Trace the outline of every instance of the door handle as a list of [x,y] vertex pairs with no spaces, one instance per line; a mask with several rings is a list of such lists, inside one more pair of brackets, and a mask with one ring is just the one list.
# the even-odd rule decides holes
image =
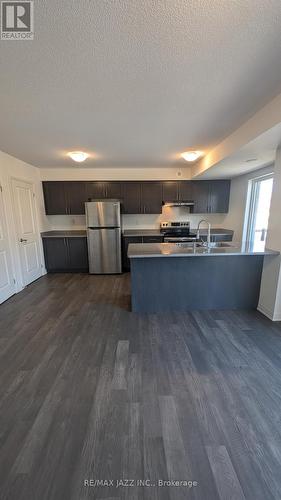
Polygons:
[[26,239],[22,239],[22,238],[19,240],[21,243],[29,241]]
[[265,241],[266,233],[266,229],[262,229],[261,232],[261,241]]

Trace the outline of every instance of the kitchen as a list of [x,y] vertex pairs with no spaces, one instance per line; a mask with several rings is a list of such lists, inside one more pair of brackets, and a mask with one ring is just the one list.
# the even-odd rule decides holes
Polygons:
[[[118,216],[122,229],[122,248],[119,252],[122,257],[122,267],[124,271],[129,270],[128,247],[129,243],[140,243],[163,242],[167,237],[164,233],[168,231],[164,227],[160,230],[161,220],[170,220],[177,223],[177,218],[189,222],[190,215],[205,213],[210,215],[228,212],[230,189],[230,180],[209,182],[203,181],[140,181],[111,182],[55,181],[43,181],[44,198],[46,215],[51,217],[51,224],[60,214],[59,224],[68,224],[78,215],[80,224],[78,232],[69,228],[66,232],[59,230],[42,232],[45,253],[46,267],[49,272],[71,270],[86,271],[88,267],[87,258],[88,253],[85,240],[86,235],[85,204],[87,200],[97,199],[101,200],[116,199],[120,200],[120,211],[122,215],[122,219]],[[226,234],[225,239],[229,239],[233,232],[214,227],[211,231],[213,237],[220,238]],[[130,220],[132,216],[136,219],[141,216],[144,227],[131,227]],[[70,257],[66,257],[66,246],[68,246]],[[202,229],[201,233],[205,238],[206,230]],[[74,241],[69,239],[71,236],[79,239]],[[185,232],[189,233],[189,227],[185,226]],[[109,227],[115,223],[109,220]],[[73,252],[77,251],[75,262]],[[128,224],[131,229],[125,229]]]
[[[247,248],[247,242],[232,241],[234,232],[231,228],[212,228],[208,218],[215,214],[227,214],[229,207],[231,180],[214,180],[210,181],[106,181],[102,182],[50,181],[43,182],[46,215],[65,215],[68,219],[74,216],[85,216],[85,229],[75,230],[54,230],[41,233],[47,272],[89,272],[93,274],[116,274],[131,271],[132,310],[136,312],[186,311],[197,309],[256,309],[258,305],[264,255],[275,257],[279,253],[265,249],[257,251]],[[124,228],[125,216],[142,215],[143,220],[154,221],[155,227],[151,228],[140,227],[128,229]],[[196,227],[191,227],[190,219],[194,218],[201,214]],[[230,274],[232,268],[231,288],[225,280],[226,273]],[[201,283],[197,291],[195,285],[200,282],[203,275],[205,283],[203,288]],[[177,261],[177,269],[171,273],[172,259],[174,265]],[[198,259],[200,255],[209,257],[208,261]],[[158,257],[167,257],[159,261]],[[196,260],[189,260],[194,255]]]

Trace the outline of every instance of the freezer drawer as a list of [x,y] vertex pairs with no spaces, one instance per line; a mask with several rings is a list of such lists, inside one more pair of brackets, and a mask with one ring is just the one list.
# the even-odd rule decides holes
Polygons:
[[87,202],[85,205],[86,215],[86,219],[87,227],[97,228],[100,227],[120,227],[120,202],[117,200],[110,200],[106,201],[97,201]]
[[104,228],[102,229],[88,229],[87,233],[88,239],[89,267],[89,274],[114,274],[122,272],[121,259],[121,228]]

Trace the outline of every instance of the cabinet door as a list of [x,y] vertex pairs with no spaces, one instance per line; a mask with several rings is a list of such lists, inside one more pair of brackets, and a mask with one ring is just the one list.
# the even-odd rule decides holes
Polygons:
[[209,209],[209,200],[210,182],[208,181],[192,181],[192,189],[193,195],[192,193],[194,204],[194,208],[193,212],[196,213],[208,213]]
[[123,237],[122,240],[122,262],[123,270],[128,271],[130,270],[130,260],[127,255],[129,243],[141,243],[143,242],[143,238],[141,237]]
[[209,205],[209,212],[214,213],[227,213],[229,208],[230,184],[230,180],[215,180],[210,182]]
[[179,197],[179,183],[176,181],[163,181],[162,184],[162,199],[164,202],[177,201]]
[[87,238],[83,237],[68,237],[67,240],[68,249],[69,265],[69,270],[85,272],[88,271],[88,257]]
[[161,214],[162,210],[162,183],[154,181],[149,181],[145,182],[142,182],[141,187],[142,187],[141,198],[141,207],[142,213],[149,214]]
[[70,182],[65,182],[66,200],[67,198],[68,213],[75,215],[81,215],[85,214],[85,201],[87,200],[86,195],[86,183],[82,181],[68,181]]
[[45,205],[45,211],[47,215],[51,215],[68,214],[68,208],[67,204],[65,186],[65,182],[59,181],[44,181],[43,184],[43,189]]
[[193,201],[194,196],[193,189],[193,185],[192,181],[179,181],[179,200],[182,201]]
[[128,214],[141,214],[141,182],[128,181],[123,183],[123,213]]
[[122,200],[122,183],[117,181],[110,181],[104,183],[105,187],[105,195],[107,199],[117,199]]
[[66,238],[59,237],[55,238],[43,238],[43,247],[44,251],[45,261],[46,268],[48,272],[53,272],[66,271],[69,265],[68,258],[68,251],[67,242]]
[[86,201],[88,201],[91,199],[103,199],[106,197],[105,188],[105,183],[100,181],[96,181],[92,182],[86,182]]

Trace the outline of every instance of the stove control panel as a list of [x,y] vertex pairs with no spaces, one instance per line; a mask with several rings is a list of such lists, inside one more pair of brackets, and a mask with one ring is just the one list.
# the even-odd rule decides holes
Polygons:
[[190,223],[189,221],[183,222],[169,221],[167,222],[161,222],[160,225],[161,229],[179,228],[185,228],[185,229],[190,227]]

